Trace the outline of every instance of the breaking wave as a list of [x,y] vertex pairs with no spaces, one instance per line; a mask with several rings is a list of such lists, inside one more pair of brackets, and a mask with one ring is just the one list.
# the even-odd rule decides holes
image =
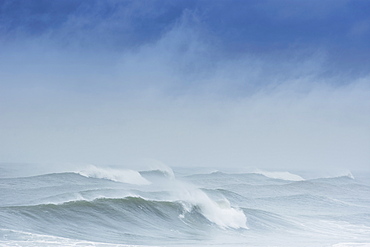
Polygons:
[[[172,246],[177,244],[188,245],[196,245],[200,243],[242,246],[248,245],[253,246],[253,239],[258,239],[260,245],[265,246],[261,236],[295,236],[307,244],[317,238],[323,238],[326,246],[348,242],[355,237],[367,241],[370,234],[369,194],[370,187],[360,183],[351,176],[309,179],[304,180],[292,173],[267,173],[263,171],[249,173],[231,174],[218,171],[206,174],[193,174],[180,176],[167,168],[142,171],[90,166],[78,172],[53,173],[28,177],[0,178],[0,245],[35,246],[45,240],[49,245],[64,246],[77,244],[84,246],[102,246],[147,245]],[[291,238],[284,239],[280,237],[277,246],[287,246]],[[35,238],[33,242],[26,239]]]
[[132,184],[141,185],[145,185],[150,184],[150,182],[144,178],[143,178],[139,172],[132,170],[115,169],[111,168],[101,168],[91,165],[89,167],[79,172],[78,173],[83,176],[95,178],[99,178],[108,179],[114,181]]

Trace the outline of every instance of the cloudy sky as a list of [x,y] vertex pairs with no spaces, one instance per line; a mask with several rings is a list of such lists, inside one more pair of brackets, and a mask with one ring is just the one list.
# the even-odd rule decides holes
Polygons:
[[64,163],[90,163],[100,165],[126,165],[135,160],[145,158],[158,160],[170,166],[249,167],[280,169],[342,168],[370,170],[370,2],[365,0],[327,0],[296,1],[292,0],[198,1],[171,1],[65,0],[47,1],[0,0],[0,162]]

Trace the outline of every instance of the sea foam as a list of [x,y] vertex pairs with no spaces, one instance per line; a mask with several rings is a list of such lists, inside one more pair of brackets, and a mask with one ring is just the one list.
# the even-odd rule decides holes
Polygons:
[[147,185],[151,183],[147,180],[148,179],[143,178],[139,172],[132,170],[122,169],[104,168],[100,168],[93,165],[88,166],[85,170],[77,172],[81,175],[86,177],[99,178],[111,180],[113,181],[125,183],[139,185]]
[[178,183],[174,192],[175,196],[183,203],[184,207],[187,211],[191,211],[193,206],[199,207],[203,215],[210,221],[222,228],[232,228],[236,229],[241,228],[247,228],[246,221],[248,220],[242,210],[231,207],[230,202],[226,199],[217,202],[213,200],[203,191],[188,184],[182,183]]

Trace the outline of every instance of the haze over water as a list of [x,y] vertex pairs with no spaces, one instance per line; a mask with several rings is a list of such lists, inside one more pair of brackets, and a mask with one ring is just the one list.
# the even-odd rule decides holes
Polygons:
[[30,1],[0,0],[0,245],[9,246],[63,246],[77,244],[102,246],[131,244],[165,246],[186,245],[291,246],[352,246],[369,243],[370,101],[370,4],[366,1],[343,0],[329,1],[176,1]]

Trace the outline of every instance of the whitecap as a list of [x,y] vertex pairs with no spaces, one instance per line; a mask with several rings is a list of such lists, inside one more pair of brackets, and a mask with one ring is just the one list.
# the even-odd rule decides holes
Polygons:
[[246,224],[247,219],[243,211],[237,208],[231,207],[230,202],[226,199],[217,202],[212,200],[206,193],[201,190],[184,183],[178,184],[175,192],[177,197],[183,202],[184,207],[187,211],[191,211],[192,207],[195,206],[199,207],[203,216],[207,218],[210,221],[222,228],[235,228],[233,229],[243,228],[247,229],[248,228]]
[[123,169],[103,168],[97,167],[93,165],[90,165],[85,169],[81,171],[77,172],[81,175],[87,177],[106,179],[118,182],[133,184],[138,185],[147,185],[151,183],[143,177],[141,175],[138,171]]
[[291,173],[286,171],[282,172],[276,172],[278,171],[273,172],[258,170],[254,172],[254,173],[263,175],[269,178],[285,180],[290,181],[304,181],[305,179],[300,176],[296,174]]

